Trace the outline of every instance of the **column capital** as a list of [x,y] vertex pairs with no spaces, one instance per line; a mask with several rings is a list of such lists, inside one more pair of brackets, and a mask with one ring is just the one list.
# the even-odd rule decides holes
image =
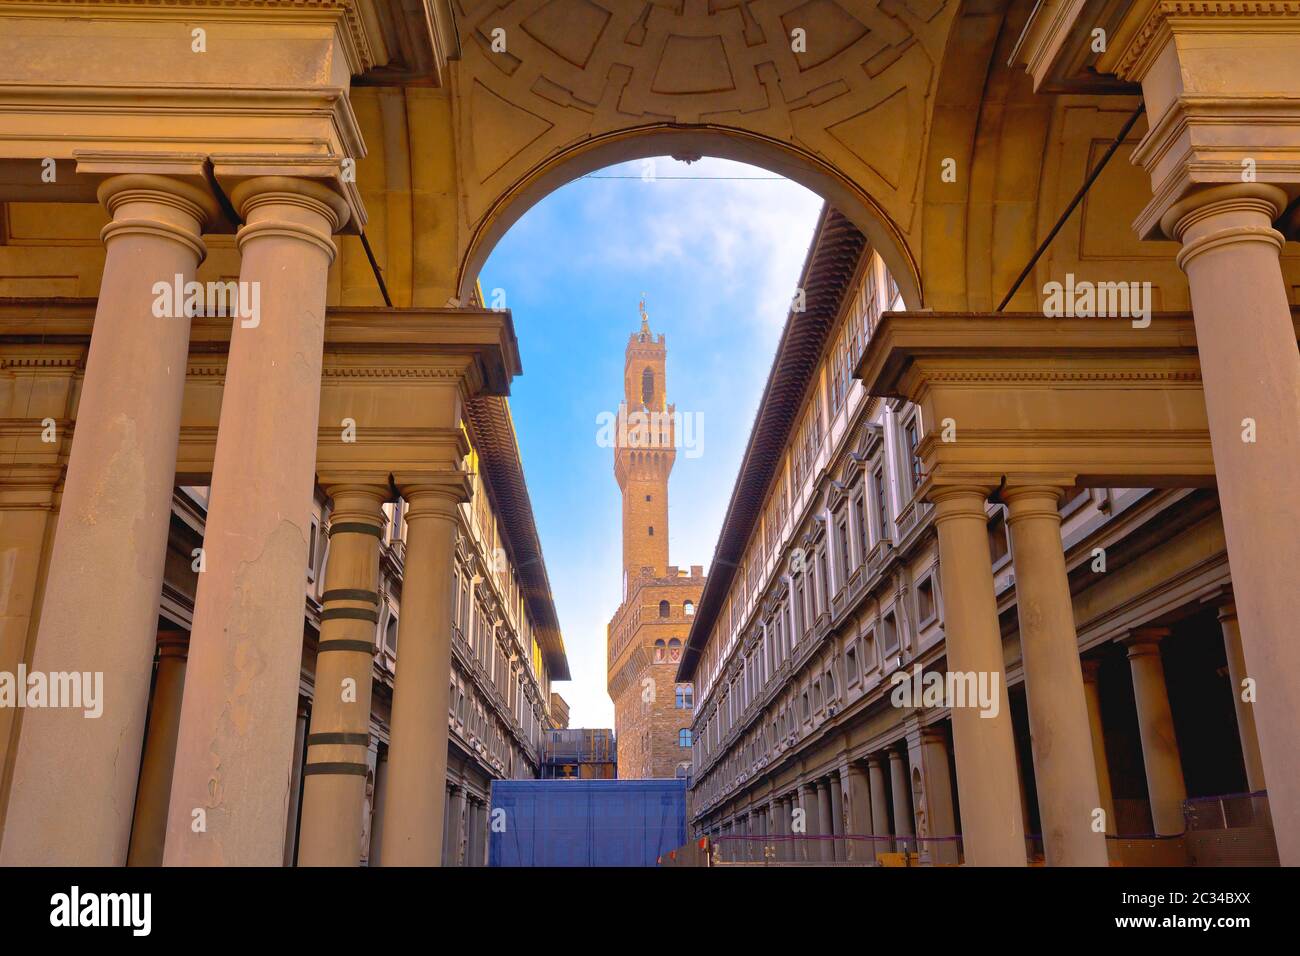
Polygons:
[[203,225],[230,228],[208,177],[205,155],[196,153],[151,153],[127,151],[77,150],[73,152],[77,175],[95,184],[97,199],[106,206],[112,196],[127,189],[154,190],[199,209],[196,216]]
[[[219,207],[209,193],[182,178],[148,173],[124,173],[103,178],[97,189],[97,198],[110,215],[110,221],[100,230],[100,239],[106,245],[118,236],[144,234],[171,240],[192,249],[200,263],[206,257],[207,247],[200,237],[205,227],[220,217]],[[162,276],[163,281],[172,282],[173,276]]]
[[189,636],[188,632],[178,629],[159,630],[157,640],[157,645],[160,658],[170,658],[185,661],[188,655],[189,641]]
[[954,485],[936,485],[931,487],[926,497],[934,504],[935,524],[949,519],[964,517],[978,517],[982,520],[987,518],[986,506],[988,499],[995,486],[986,484],[956,484]]
[[1059,523],[1060,518],[1059,505],[1066,487],[1073,485],[1072,481],[1061,483],[1028,483],[1008,486],[1000,491],[1000,498],[1008,507],[1008,524],[1015,524],[1026,519],[1039,518],[1049,518]]
[[919,741],[922,746],[935,743],[941,744],[946,747],[948,739],[946,733],[938,725],[928,725],[919,729]]
[[1132,629],[1118,641],[1126,647],[1130,659],[1147,655],[1159,655],[1159,644],[1171,633],[1171,628],[1163,626],[1145,626]]
[[462,471],[449,471],[444,473],[424,473],[395,475],[394,480],[400,493],[410,507],[406,515],[408,521],[431,516],[455,517],[458,505],[471,501],[473,492],[470,476]]
[[1099,679],[1099,673],[1102,662],[1100,658],[1096,657],[1082,657],[1080,661],[1083,679],[1085,683],[1096,683]]
[[1281,252],[1285,237],[1271,225],[1288,206],[1288,195],[1278,186],[1257,182],[1249,182],[1213,186],[1195,189],[1170,204],[1159,217],[1159,233],[1184,244],[1177,256],[1178,265],[1185,270],[1188,261],[1203,252],[1219,246],[1241,242],[1263,242]]
[[358,231],[366,224],[367,218],[356,183],[345,178],[341,157],[335,156],[299,156],[289,157],[266,154],[212,154],[211,159],[214,177],[228,193],[238,213],[247,218],[243,204],[254,194],[267,191],[301,195],[329,205],[337,221],[334,231]]
[[248,243],[263,236],[294,238],[312,244],[324,251],[332,264],[338,249],[331,238],[348,222],[349,211],[347,205],[339,195],[317,181],[287,176],[255,176],[241,181],[231,192],[231,201],[245,222],[236,232],[236,244],[244,255]]
[[333,503],[330,518],[331,526],[337,523],[363,522],[383,527],[382,505],[392,500],[393,494],[385,476],[383,482],[331,481],[323,475],[320,484]]

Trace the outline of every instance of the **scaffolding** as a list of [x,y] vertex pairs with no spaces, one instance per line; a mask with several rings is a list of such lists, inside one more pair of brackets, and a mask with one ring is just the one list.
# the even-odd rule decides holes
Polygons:
[[548,731],[544,742],[541,772],[542,779],[615,779],[617,775],[614,735],[612,730],[579,728]]

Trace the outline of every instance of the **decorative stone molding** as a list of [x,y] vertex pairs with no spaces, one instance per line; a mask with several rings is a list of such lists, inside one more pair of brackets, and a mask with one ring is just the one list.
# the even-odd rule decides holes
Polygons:
[[[1214,474],[1194,326],[1189,315],[1152,315],[1147,327],[1135,328],[1129,319],[922,313],[894,313],[886,317],[856,371],[871,392],[917,403],[926,430],[917,448],[927,480],[919,495],[933,498],[937,486],[978,482],[997,486],[1004,476],[1076,475],[1079,484],[1150,487],[1211,484]],[[956,427],[956,440],[944,441],[944,420]]]

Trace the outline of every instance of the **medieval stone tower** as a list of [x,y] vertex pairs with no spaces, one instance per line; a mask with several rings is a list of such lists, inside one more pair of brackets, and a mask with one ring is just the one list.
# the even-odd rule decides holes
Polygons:
[[690,765],[693,686],[674,682],[674,678],[704,581],[703,566],[692,566],[688,572],[668,564],[668,482],[676,457],[676,408],[666,400],[666,336],[651,333],[643,299],[640,310],[641,329],[630,336],[625,352],[624,397],[620,406],[615,437],[614,472],[622,494],[623,574],[622,603],[608,626],[608,690],[614,702],[619,776],[626,778],[684,776]]

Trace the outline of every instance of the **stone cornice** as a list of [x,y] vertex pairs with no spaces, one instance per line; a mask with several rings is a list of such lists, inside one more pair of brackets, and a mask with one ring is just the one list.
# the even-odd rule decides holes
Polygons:
[[194,22],[197,16],[213,19],[264,22],[267,15],[283,19],[334,21],[342,27],[339,31],[351,73],[358,74],[376,65],[375,45],[368,33],[357,0],[6,0],[5,6],[11,8],[0,15],[31,17],[35,16],[56,17],[85,16],[97,19],[138,20],[143,15],[151,19],[173,19]]
[[[508,396],[511,379],[521,372],[517,342],[510,313],[479,309],[392,309],[381,307],[330,307],[326,318],[324,379],[406,379],[422,381],[446,380],[467,375],[473,388],[491,396]],[[7,346],[1,362],[37,367],[69,367],[83,362],[82,349],[88,344],[94,317],[94,299],[0,298],[0,342]],[[220,378],[225,374],[225,352],[230,343],[230,319],[201,316],[192,321],[189,373]],[[25,351],[27,345],[40,345],[39,351]]]
[[1300,32],[1300,0],[1139,0],[1112,39],[1109,52],[1099,59],[1098,68],[1129,80],[1140,81],[1164,46],[1164,41],[1171,33],[1220,32],[1226,28],[1223,21],[1230,21],[1233,28],[1239,29],[1245,20],[1253,32]]

